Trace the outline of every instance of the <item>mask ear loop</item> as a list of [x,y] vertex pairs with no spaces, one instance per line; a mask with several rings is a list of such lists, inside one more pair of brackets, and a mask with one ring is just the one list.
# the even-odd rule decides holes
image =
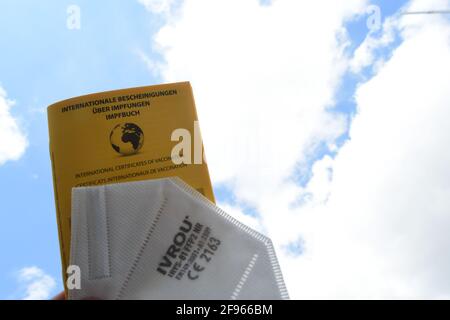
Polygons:
[[102,279],[111,277],[110,237],[109,232],[109,224],[106,205],[106,186],[102,186],[97,188],[93,188],[87,192],[86,199],[86,203],[87,207],[85,211],[87,221],[88,251],[88,258],[89,280],[95,280]]
[[[70,259],[70,263],[76,260],[76,254],[80,251],[78,237],[81,231],[79,226],[84,224],[81,220],[86,217],[80,213],[85,211],[84,209],[86,204],[84,199],[85,193],[79,190],[82,188],[72,188],[71,199],[71,223],[70,221],[71,229],[71,242]],[[77,290],[68,290],[68,299],[72,300],[77,298]],[[78,201],[74,200],[77,199]]]

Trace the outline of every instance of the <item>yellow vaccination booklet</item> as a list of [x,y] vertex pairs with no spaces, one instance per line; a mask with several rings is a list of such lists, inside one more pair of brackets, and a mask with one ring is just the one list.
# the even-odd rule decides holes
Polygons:
[[[92,94],[61,101],[48,107],[48,120],[53,181],[63,272],[63,278],[66,279],[66,272],[70,258],[71,220],[71,188],[81,186],[89,186],[174,176],[178,176],[213,202],[215,201],[208,171],[207,164],[203,161],[185,161],[181,163],[172,159],[173,150],[183,139],[173,139],[173,132],[178,129],[184,129],[190,132],[192,149],[199,148],[203,153],[203,147],[197,123],[197,115],[192,90],[189,82],[175,83],[119,90]],[[183,154],[184,150],[179,155],[185,159]],[[200,147],[195,147],[196,140]]]

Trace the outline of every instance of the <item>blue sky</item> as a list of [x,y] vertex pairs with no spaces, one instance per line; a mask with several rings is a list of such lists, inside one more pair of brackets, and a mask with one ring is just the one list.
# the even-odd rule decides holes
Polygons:
[[[0,3],[0,53],[0,86],[15,103],[10,112],[26,135],[29,145],[20,159],[8,161],[0,166],[1,217],[0,232],[0,251],[2,255],[0,266],[0,299],[24,297],[24,284],[18,283],[18,271],[25,267],[36,266],[55,279],[57,283],[51,294],[55,294],[62,288],[59,250],[49,154],[46,107],[59,100],[93,92],[161,83],[166,79],[162,76],[151,72],[137,53],[145,51],[151,60],[160,61],[163,57],[152,49],[152,37],[164,24],[164,16],[149,12],[137,1],[110,0],[106,6],[104,1],[57,1],[7,0]],[[349,119],[348,126],[356,111],[356,103],[353,97],[358,86],[372,78],[373,74],[370,67],[357,74],[343,73],[336,97],[336,106],[332,112],[344,115]],[[230,205],[238,204],[245,214],[255,217],[259,215],[257,206],[236,196],[232,183],[217,182],[214,186],[218,201]],[[330,151],[325,142],[309,155],[307,163],[297,170],[293,178],[299,186],[305,187],[312,176],[312,165],[327,154],[334,158],[339,149]],[[362,15],[345,24],[351,43],[348,49],[349,56],[363,42],[368,33],[366,24],[367,16]],[[67,7],[74,4],[81,8],[81,30],[70,30],[66,27]],[[382,9],[382,19],[396,12],[407,1],[371,1]],[[401,42],[397,39],[377,55],[389,59],[391,53]],[[299,255],[303,249],[300,241],[282,245],[290,251]],[[336,140],[338,147],[342,146],[349,138],[348,128]]]
[[158,23],[152,21],[141,5],[136,2],[112,1],[108,7],[99,2],[85,1],[76,2],[82,9],[82,27],[79,31],[66,29],[66,10],[72,1],[46,1],[38,3],[34,1],[6,1],[1,4],[2,19],[0,23],[2,50],[0,66],[1,85],[16,103],[11,113],[20,120],[29,140],[29,146],[21,160],[7,162],[0,167],[3,222],[0,229],[2,260],[0,267],[0,298],[7,298],[17,294],[17,282],[15,272],[24,266],[37,265],[58,280],[58,287],[61,287],[59,253],[48,146],[48,136],[46,106],[64,98],[98,91],[159,83],[159,79],[151,76],[135,52],[135,48],[148,49],[150,44],[149,37]]

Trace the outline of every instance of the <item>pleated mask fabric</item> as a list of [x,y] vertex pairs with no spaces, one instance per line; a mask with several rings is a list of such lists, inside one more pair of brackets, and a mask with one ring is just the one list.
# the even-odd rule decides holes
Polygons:
[[69,289],[69,299],[222,299],[288,299],[288,294],[271,240],[234,219],[178,178],[165,178],[92,187],[72,188],[72,217],[71,264],[80,267],[81,289]]

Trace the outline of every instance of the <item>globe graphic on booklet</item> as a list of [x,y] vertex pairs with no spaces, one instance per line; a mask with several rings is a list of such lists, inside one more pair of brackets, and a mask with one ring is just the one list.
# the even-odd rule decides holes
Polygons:
[[110,134],[110,142],[113,149],[117,152],[122,155],[131,155],[137,153],[141,148],[143,144],[144,140],[144,135],[142,129],[134,123],[123,123],[115,126],[112,130]]

